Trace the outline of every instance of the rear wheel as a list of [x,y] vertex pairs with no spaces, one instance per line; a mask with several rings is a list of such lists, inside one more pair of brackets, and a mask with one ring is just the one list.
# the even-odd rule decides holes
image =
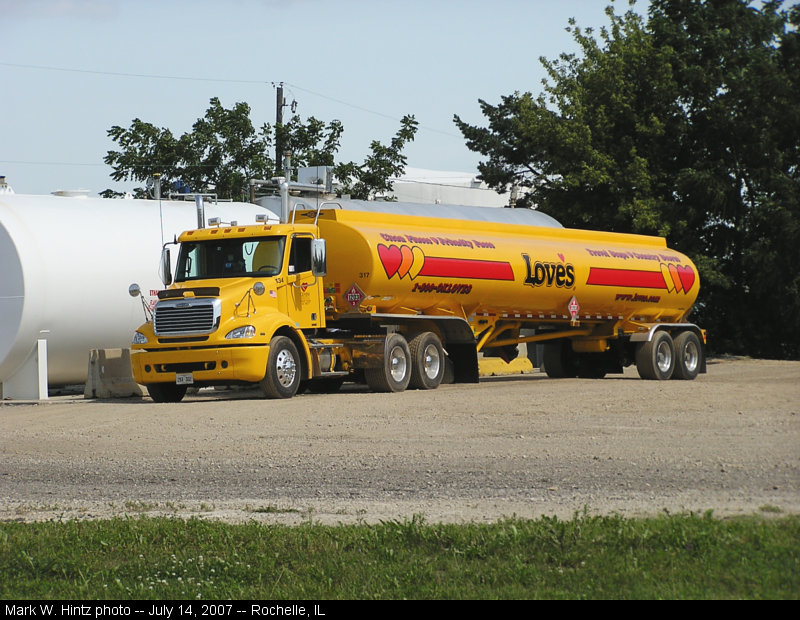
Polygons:
[[158,403],[175,402],[180,402],[186,393],[187,389],[187,385],[180,385],[168,383],[154,383],[145,385],[149,394],[153,401]]
[[698,375],[702,361],[702,350],[699,339],[695,333],[690,331],[684,331],[675,338],[674,342],[676,361],[672,378],[684,380],[694,380]]
[[411,377],[411,356],[408,344],[403,336],[399,334],[391,334],[386,340],[384,356],[382,366],[378,368],[365,368],[365,379],[371,390],[378,392],[402,392],[408,387]]
[[601,379],[605,377],[607,373],[605,365],[605,359],[602,354],[594,353],[584,353],[577,357],[577,375],[579,378],[596,379]]
[[436,389],[441,383],[444,375],[445,365],[445,354],[440,339],[433,332],[424,332],[414,337],[409,343],[409,347],[412,365],[411,370],[410,387],[416,389]]
[[546,342],[543,347],[543,363],[546,374],[551,378],[574,378],[577,374],[577,367],[575,354],[572,352],[571,343],[567,340],[558,340],[556,341]]
[[644,342],[639,344],[636,351],[636,366],[641,379],[666,380],[672,376],[675,365],[675,345],[669,333],[662,331],[657,331],[649,342]]
[[301,367],[299,355],[296,346],[290,338],[283,336],[276,336],[271,340],[265,376],[259,384],[266,397],[276,399],[290,398],[296,394],[300,385],[301,373]]

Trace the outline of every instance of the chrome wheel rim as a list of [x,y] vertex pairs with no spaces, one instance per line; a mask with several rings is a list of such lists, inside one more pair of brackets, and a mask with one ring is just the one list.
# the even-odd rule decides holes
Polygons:
[[292,385],[295,379],[297,369],[296,362],[290,351],[284,349],[278,353],[276,361],[277,379],[281,386],[288,387]]
[[668,342],[662,341],[658,346],[656,352],[656,364],[659,370],[663,373],[665,373],[669,371],[672,365],[672,352]]
[[698,348],[694,342],[688,342],[684,349],[682,358],[684,368],[691,373],[697,369],[699,362],[699,357],[700,359]]
[[435,379],[439,374],[441,366],[441,360],[438,347],[433,344],[429,344],[424,350],[423,363],[423,368],[424,372],[429,379]]
[[390,367],[389,371],[391,376],[394,381],[399,383],[403,381],[407,373],[408,362],[403,348],[399,346],[396,346],[392,348],[390,356]]

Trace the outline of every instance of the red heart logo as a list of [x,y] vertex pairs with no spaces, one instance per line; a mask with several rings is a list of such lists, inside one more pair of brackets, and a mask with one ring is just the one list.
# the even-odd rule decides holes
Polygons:
[[565,257],[563,253],[559,253],[556,255],[560,258],[561,262],[565,262]]
[[678,266],[671,263],[668,267],[669,272],[675,288],[676,292],[680,292],[682,288],[682,282],[678,270]]
[[378,244],[378,254],[381,262],[389,279],[398,271],[402,261],[402,254],[400,248],[396,246],[386,246],[382,244]]
[[691,288],[695,282],[696,276],[692,268],[688,266],[677,266],[677,270],[684,292],[687,293]]

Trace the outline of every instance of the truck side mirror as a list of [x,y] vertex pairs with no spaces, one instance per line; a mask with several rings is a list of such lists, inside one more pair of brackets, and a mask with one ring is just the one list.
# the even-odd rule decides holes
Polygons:
[[321,277],[327,275],[327,266],[326,243],[325,239],[312,239],[312,274],[316,277]]
[[169,286],[172,282],[170,252],[169,248],[162,248],[161,259],[159,269],[160,278],[164,286]]

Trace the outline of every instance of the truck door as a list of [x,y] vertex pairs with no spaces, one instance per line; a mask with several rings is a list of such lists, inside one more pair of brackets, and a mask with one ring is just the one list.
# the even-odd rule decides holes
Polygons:
[[287,273],[287,285],[286,289],[288,313],[301,328],[309,328],[318,327],[322,324],[320,309],[321,298],[320,289],[322,285],[321,279],[315,277],[312,273],[312,237],[305,235],[294,235],[291,240],[288,256]]

